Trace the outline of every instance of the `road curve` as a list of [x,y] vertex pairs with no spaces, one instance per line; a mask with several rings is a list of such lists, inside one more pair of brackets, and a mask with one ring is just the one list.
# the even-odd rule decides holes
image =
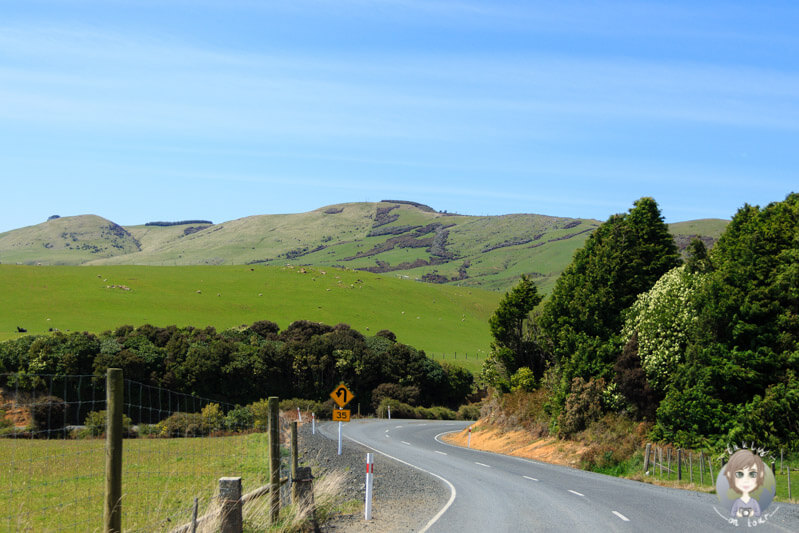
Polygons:
[[[422,531],[433,533],[560,531],[572,533],[583,531],[656,532],[727,531],[750,527],[742,520],[735,527],[718,514],[722,510],[715,495],[661,487],[520,458],[462,448],[444,443],[438,437],[444,433],[463,429],[469,422],[398,420],[361,420],[343,424],[344,446],[350,440],[376,451],[375,468],[378,472],[382,460],[399,460],[439,478],[450,495],[448,503],[433,516]],[[799,532],[799,506],[774,502],[766,511],[770,514],[764,523],[757,524],[757,531],[778,532]],[[322,426],[323,433],[333,439],[337,439],[337,423],[327,423]]]

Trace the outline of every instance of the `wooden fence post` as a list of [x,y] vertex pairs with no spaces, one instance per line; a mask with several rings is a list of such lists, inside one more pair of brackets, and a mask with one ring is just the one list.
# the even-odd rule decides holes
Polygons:
[[277,523],[279,517],[280,507],[280,439],[279,402],[278,397],[268,397],[269,440],[270,474],[270,519],[272,524]]
[[651,447],[651,443],[647,443],[645,448],[644,467],[644,475],[648,474],[648,470],[650,457]]
[[700,451],[700,459],[699,457],[700,463],[700,485],[704,485],[703,477],[704,479],[704,455],[703,451]]
[[677,473],[678,473],[677,480],[680,481],[682,480],[682,459],[683,451],[681,448],[677,450],[677,462],[678,466]]
[[667,451],[667,476],[670,481],[671,467],[671,455],[672,450],[670,447]]
[[219,494],[218,499],[220,507],[220,518],[219,533],[241,533],[243,528],[242,506],[241,495],[241,477],[224,477],[219,479]]
[[693,483],[693,468],[692,455],[692,451],[689,450],[689,481],[692,485]]
[[121,533],[122,529],[121,523],[122,473],[122,421],[124,398],[123,374],[121,369],[108,367],[106,389],[107,394],[106,447],[105,483],[104,512],[104,533]]
[[307,506],[311,522],[310,526],[314,533],[318,533],[320,530],[316,516],[316,510],[313,491],[313,479],[311,467],[298,467],[297,472],[297,476],[293,483],[296,488],[296,496],[295,505],[302,507]]
[[712,462],[712,458],[708,457],[708,461],[710,478],[711,485],[713,485],[715,483],[713,473]]

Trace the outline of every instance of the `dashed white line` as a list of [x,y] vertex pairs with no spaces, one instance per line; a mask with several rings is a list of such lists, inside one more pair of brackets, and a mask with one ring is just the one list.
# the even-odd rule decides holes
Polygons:
[[448,455],[447,453],[440,451],[436,450],[435,452],[442,455]]
[[479,465],[487,468],[491,468],[490,465],[484,464],[479,462],[475,462],[476,465]]
[[526,476],[522,476],[526,479],[534,481],[540,481],[536,478],[531,477],[524,475]]
[[615,515],[619,518],[624,521],[629,521],[631,520],[619,512],[617,511],[612,511],[614,515]]
[[402,443],[406,445],[411,446],[411,443],[405,441],[401,441]]
[[584,497],[584,494],[578,492],[570,489],[568,489],[568,492],[572,493],[579,496]]

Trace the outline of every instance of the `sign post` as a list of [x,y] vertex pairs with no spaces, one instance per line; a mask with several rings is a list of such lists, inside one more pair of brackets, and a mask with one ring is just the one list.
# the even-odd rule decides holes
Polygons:
[[342,451],[342,423],[350,421],[350,410],[344,410],[343,407],[355,397],[343,383],[342,383],[331,392],[330,396],[339,407],[339,409],[333,411],[333,419],[339,421],[338,430],[338,455],[341,455]]

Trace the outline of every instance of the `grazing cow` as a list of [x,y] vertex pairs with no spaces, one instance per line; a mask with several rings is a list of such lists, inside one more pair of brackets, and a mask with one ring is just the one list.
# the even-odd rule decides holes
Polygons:
[[26,332],[27,332],[27,329],[17,326],[17,331],[21,333]]

